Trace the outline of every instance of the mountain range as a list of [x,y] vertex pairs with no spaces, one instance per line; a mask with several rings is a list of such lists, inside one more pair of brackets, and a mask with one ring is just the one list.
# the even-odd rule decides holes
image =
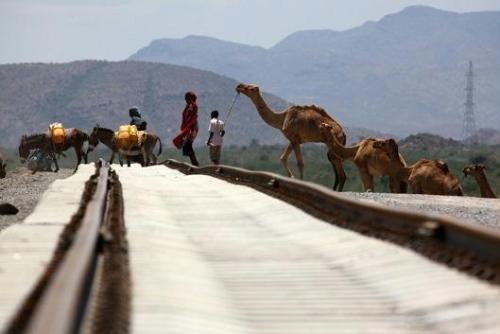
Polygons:
[[[137,104],[148,124],[148,129],[157,133],[168,146],[180,127],[181,113],[185,105],[184,95],[187,90],[194,90],[198,96],[200,136],[197,140],[198,144],[203,144],[208,137],[208,125],[210,112],[217,108],[225,119],[230,104],[235,95],[236,81],[210,72],[180,66],[129,61],[116,62],[94,61],[79,61],[65,64],[24,64],[0,65],[0,147],[15,147],[23,134],[45,132],[51,122],[62,122],[65,127],[77,127],[88,133],[95,124],[114,129],[129,122],[128,109]],[[284,138],[279,132],[266,125],[259,116],[249,99],[245,97],[237,100],[230,122],[227,126],[226,143],[244,146],[256,137],[260,142],[270,144],[283,143]],[[263,94],[269,105],[277,110],[284,109],[288,103],[282,99],[272,95]]]
[[470,59],[473,63],[476,75],[475,100],[478,126],[500,129],[500,42],[500,12],[455,13],[424,6],[412,6],[394,14],[388,15],[376,22],[368,22],[358,27],[344,31],[320,30],[299,31],[287,37],[269,49],[224,41],[204,36],[191,36],[181,39],[157,39],[131,56],[131,60],[177,64],[203,69],[234,78],[239,81],[256,83],[264,90],[280,96],[293,103],[302,104],[316,103],[324,107],[344,125],[368,128],[404,136],[412,133],[429,132],[456,138],[461,136],[465,97],[465,74]]
[[[147,129],[158,134],[167,145],[177,132],[180,125],[181,113],[185,104],[184,95],[186,91],[193,90],[198,94],[200,138],[194,143],[201,146],[207,138],[207,130],[210,112],[215,109],[220,110],[221,118],[225,120],[235,94],[236,81],[210,72],[181,66],[130,61],[112,62],[98,61],[80,61],[62,64],[24,64],[0,65],[0,147],[15,147],[23,134],[39,133],[46,131],[48,124],[61,121],[66,127],[77,127],[89,133],[95,123],[115,130],[120,125],[129,122],[128,109],[136,104],[149,124]],[[225,141],[227,145],[247,146],[253,139],[263,144],[285,144],[285,139],[279,131],[271,128],[260,118],[254,106],[247,97],[239,97],[235,102],[231,117],[226,127]],[[387,137],[391,135],[360,128],[345,129],[350,143],[368,136]],[[271,108],[280,111],[290,104],[284,100],[271,94],[263,93],[265,99]]]

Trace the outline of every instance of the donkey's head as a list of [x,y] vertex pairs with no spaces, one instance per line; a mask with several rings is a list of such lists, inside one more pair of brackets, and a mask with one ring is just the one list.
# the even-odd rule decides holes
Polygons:
[[23,135],[20,142],[18,149],[18,152],[20,159],[21,162],[24,163],[26,159],[27,159],[29,155],[30,149],[27,144],[27,136]]
[[45,134],[36,134],[28,136],[23,135],[20,142],[18,149],[19,156],[22,163],[28,158],[30,153],[32,149],[40,149],[47,150],[50,145],[50,138]]
[[88,148],[87,153],[90,151],[91,151],[97,146],[99,142],[98,133],[100,127],[99,124],[96,124],[89,136],[88,144]]

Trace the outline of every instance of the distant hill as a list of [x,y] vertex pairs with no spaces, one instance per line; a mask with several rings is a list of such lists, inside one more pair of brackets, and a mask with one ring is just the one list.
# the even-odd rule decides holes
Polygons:
[[472,139],[473,141],[481,144],[482,145],[486,145],[491,146],[500,145],[500,131],[490,128],[482,128],[478,130],[477,131],[475,135],[474,135]]
[[445,138],[437,135],[426,133],[420,133],[415,135],[411,135],[407,137],[402,140],[398,141],[398,145],[401,151],[405,151],[434,152],[438,152],[447,149],[460,150],[466,147],[462,142],[455,140],[451,138]]
[[161,39],[138,51],[130,59],[187,65],[212,71],[241,80],[258,83],[263,89],[278,95],[294,103],[316,103],[325,107],[344,124],[349,126],[369,128],[404,136],[412,133],[429,132],[457,138],[461,135],[464,95],[464,76],[469,59],[474,62],[476,73],[476,108],[479,126],[488,126],[500,129],[500,32],[500,12],[455,13],[422,6],[413,6],[395,14],[388,15],[377,22],[368,22],[359,27],[345,31],[318,30],[300,31],[289,36],[270,49],[266,49],[222,41],[202,36],[189,36],[183,39]]
[[[149,128],[159,134],[168,146],[180,125],[180,116],[184,106],[184,95],[186,91],[193,90],[198,94],[200,131],[198,142],[201,146],[207,138],[207,130],[210,112],[214,109],[218,109],[224,119],[229,106],[235,94],[236,81],[213,73],[186,67],[130,61],[116,62],[92,61],[81,61],[64,64],[20,64],[0,66],[0,147],[13,147],[17,145],[22,134],[26,134],[45,131],[49,122],[58,121],[69,127],[78,127],[88,132],[96,123],[106,127],[115,128],[121,124],[129,122],[128,107],[138,105],[149,124]],[[248,144],[254,137],[265,143],[284,143],[284,138],[281,134],[264,123],[247,97],[238,99],[228,127],[226,139],[227,143],[239,145]],[[265,94],[266,99],[271,107],[281,110],[286,107],[287,102],[275,96]]]
[[391,134],[364,128],[350,127],[344,127],[347,137],[347,144],[350,145],[355,144],[364,139],[369,138],[377,138],[384,139],[393,138],[397,139],[397,137]]

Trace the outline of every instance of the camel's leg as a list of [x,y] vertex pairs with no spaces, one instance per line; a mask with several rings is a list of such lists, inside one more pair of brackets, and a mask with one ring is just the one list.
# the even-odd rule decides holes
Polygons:
[[293,147],[292,143],[289,143],[287,147],[281,156],[280,159],[289,177],[293,177],[293,175],[290,169],[289,169],[287,161],[289,156],[293,149]]
[[303,179],[304,168],[304,164],[302,155],[301,153],[300,144],[297,144],[293,146],[293,147],[297,162],[297,167],[298,165],[300,175],[300,179]]
[[412,183],[411,185],[412,193],[415,194],[423,194],[423,191],[422,186],[416,183]]
[[332,152],[331,154],[329,150],[327,153],[327,158],[330,162],[332,165],[332,166],[334,173],[334,184],[332,188],[334,190],[336,190],[338,186],[339,183],[338,178],[339,178],[334,162],[333,164]]
[[399,193],[400,191],[400,184],[397,179],[398,178],[392,177],[394,176],[389,176],[389,188],[391,193]]
[[336,190],[340,192],[342,191],[346,180],[346,175],[343,167],[342,160],[338,159],[333,159],[333,164],[336,176],[336,184],[337,182],[337,177],[338,179],[338,186]]
[[389,179],[390,191],[393,193],[406,193],[407,191],[407,184],[399,178],[395,176],[390,176]]
[[335,190],[341,192],[343,189],[346,179],[346,175],[343,167],[342,160],[335,157],[337,156],[328,150],[327,157],[331,164],[335,175],[334,185],[333,186],[333,190]]
[[400,193],[407,193],[407,183],[403,181],[399,180],[399,189]]
[[370,175],[367,169],[363,168],[359,168],[360,175],[363,183],[364,191],[367,192],[374,192],[373,177],[371,174]]

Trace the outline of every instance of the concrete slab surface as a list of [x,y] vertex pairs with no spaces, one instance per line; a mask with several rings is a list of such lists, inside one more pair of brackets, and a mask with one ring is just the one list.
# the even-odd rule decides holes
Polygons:
[[196,175],[187,176],[162,166],[144,168],[134,165],[129,168],[115,166],[123,186],[133,285],[133,332],[138,333],[470,333],[497,333],[500,329],[500,289],[433,262],[407,249],[329,225],[288,204],[247,187],[235,185],[208,176]]

